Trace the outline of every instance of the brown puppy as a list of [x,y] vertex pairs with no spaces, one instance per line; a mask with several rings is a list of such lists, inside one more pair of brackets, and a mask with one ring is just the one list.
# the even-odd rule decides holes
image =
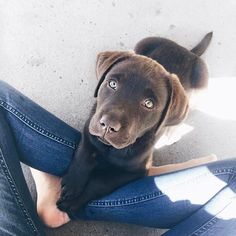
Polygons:
[[[166,71],[163,66],[154,60],[148,57],[129,52],[105,52],[98,55],[97,64],[97,76],[99,80],[95,93],[96,101],[89,118],[85,125],[82,140],[80,145],[76,152],[68,172],[62,179],[62,194],[57,204],[60,209],[68,212],[77,210],[88,201],[104,196],[120,186],[133,180],[146,175],[152,159],[152,150],[156,140],[160,137],[166,127],[176,125],[183,121],[188,111],[188,99],[186,93],[177,76]],[[141,47],[136,47],[136,52],[140,52]],[[147,45],[144,42],[143,49]]]

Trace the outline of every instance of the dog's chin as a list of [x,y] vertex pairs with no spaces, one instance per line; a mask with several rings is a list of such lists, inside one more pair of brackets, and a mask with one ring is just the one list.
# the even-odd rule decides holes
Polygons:
[[113,147],[117,149],[122,149],[127,147],[132,144],[137,140],[135,138],[134,141],[131,141],[131,139],[125,140],[122,142],[120,139],[117,143],[116,140],[114,140],[106,138],[100,136],[99,132],[98,132],[95,130],[90,128],[89,131],[89,133],[97,139],[97,140],[106,145],[109,146]]
[[97,139],[104,144],[108,146],[112,146],[107,140],[98,136],[97,135]]
[[129,146],[130,144],[129,143],[119,144],[111,143],[112,146],[117,149],[123,149]]
[[125,148],[131,144],[126,142],[124,143],[117,143],[110,140],[108,140],[104,138],[97,136],[97,139],[104,144],[108,146],[109,146],[113,147],[117,149],[121,149]]
[[117,143],[110,140],[108,140],[102,137],[92,134],[97,140],[107,146],[113,147],[117,149],[122,149],[127,147],[133,143],[127,142],[121,143]]

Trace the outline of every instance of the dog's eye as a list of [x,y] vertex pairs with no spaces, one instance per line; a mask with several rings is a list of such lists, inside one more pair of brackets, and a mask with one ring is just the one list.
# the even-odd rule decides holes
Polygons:
[[154,105],[154,102],[150,99],[146,99],[144,103],[145,107],[149,109],[153,109]]
[[115,80],[111,80],[109,81],[109,85],[112,89],[116,90],[117,88],[117,82]]

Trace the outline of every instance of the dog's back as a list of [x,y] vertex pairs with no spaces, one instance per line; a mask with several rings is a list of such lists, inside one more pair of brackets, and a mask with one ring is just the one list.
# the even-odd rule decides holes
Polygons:
[[206,87],[208,83],[208,72],[207,67],[204,61],[200,57],[204,52],[207,48],[211,40],[212,36],[212,32],[206,35],[197,46],[196,46],[191,50],[189,50],[168,39],[157,37],[149,37],[142,40],[137,43],[135,47],[135,53],[149,57],[155,60],[163,66],[164,66],[166,70],[177,75],[186,91],[190,91],[193,89],[200,89]]

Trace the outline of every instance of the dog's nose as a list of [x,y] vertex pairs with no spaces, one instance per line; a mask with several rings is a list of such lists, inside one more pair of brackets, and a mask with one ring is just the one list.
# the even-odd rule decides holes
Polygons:
[[112,119],[108,119],[110,118],[106,115],[103,115],[101,119],[100,120],[100,124],[102,127],[102,129],[106,130],[111,133],[114,132],[118,132],[120,130],[121,126],[120,122],[116,120]]

